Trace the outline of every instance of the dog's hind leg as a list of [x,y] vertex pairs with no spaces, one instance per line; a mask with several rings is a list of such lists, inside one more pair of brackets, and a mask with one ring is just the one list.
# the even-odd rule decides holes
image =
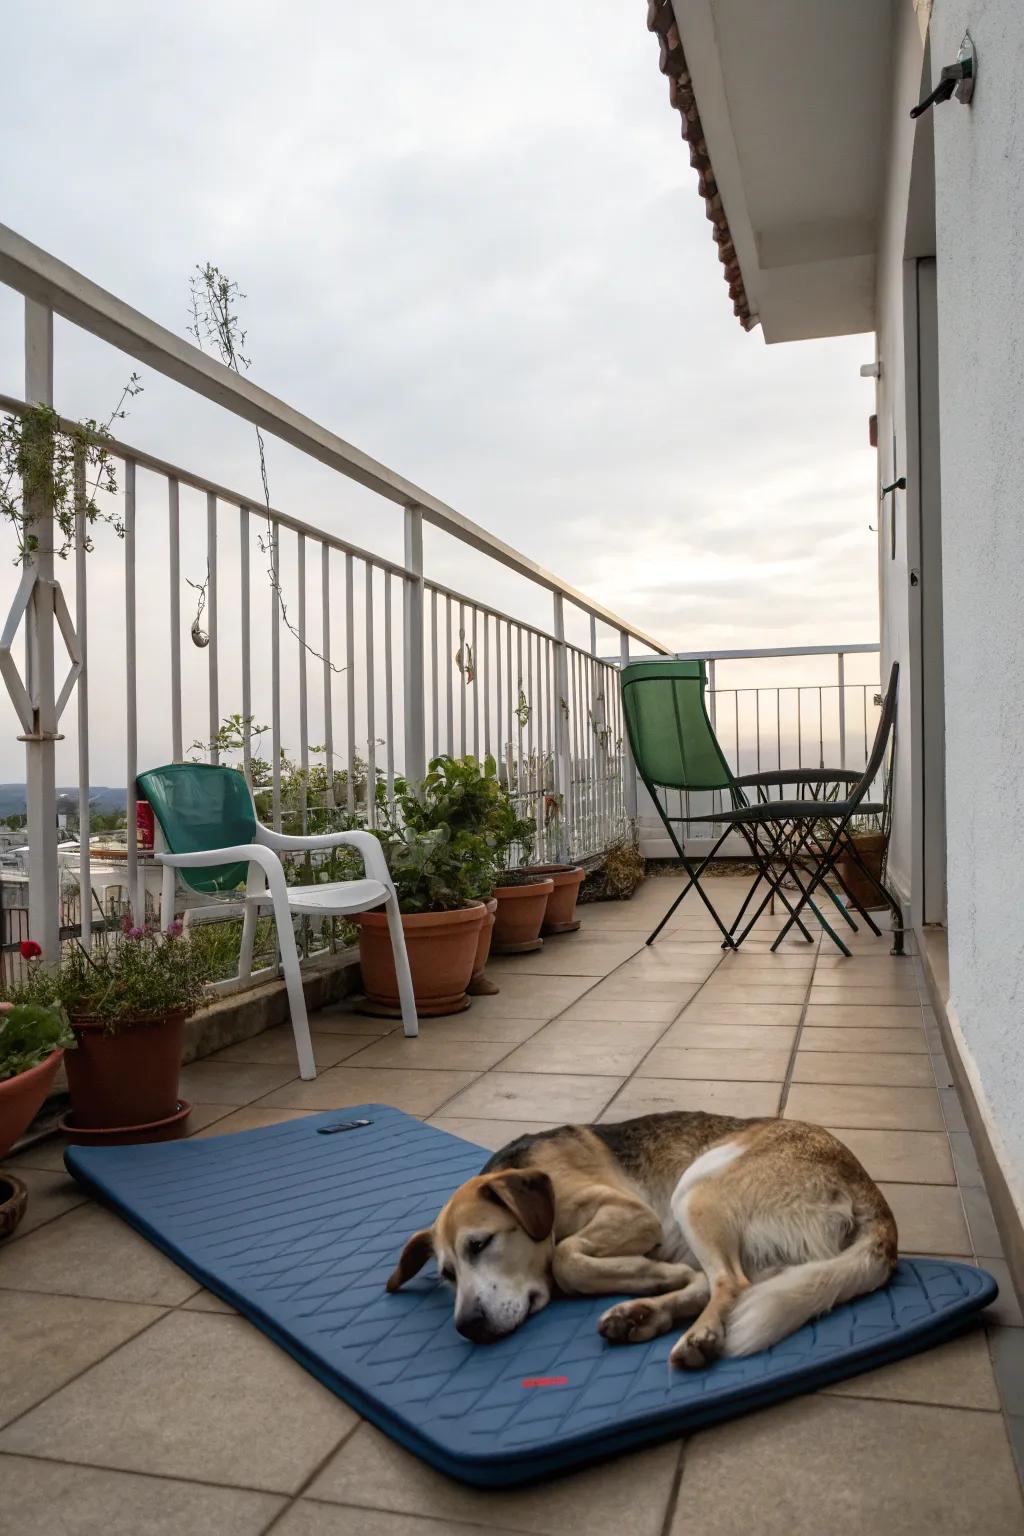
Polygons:
[[688,1286],[697,1276],[689,1266],[648,1257],[662,1240],[662,1224],[655,1212],[641,1201],[627,1198],[613,1191],[601,1200],[587,1224],[557,1244],[553,1259],[554,1278],[562,1291],[571,1295],[600,1295],[626,1291],[641,1296],[676,1291]]
[[710,1298],[710,1288],[704,1273],[694,1272],[692,1281],[682,1289],[648,1298],[619,1303],[603,1314],[598,1323],[598,1332],[611,1343],[638,1343],[645,1342],[670,1331],[684,1320],[695,1317],[703,1311]]

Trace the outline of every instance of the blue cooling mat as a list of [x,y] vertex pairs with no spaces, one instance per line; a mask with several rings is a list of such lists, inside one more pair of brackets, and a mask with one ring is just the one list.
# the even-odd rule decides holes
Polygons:
[[[596,1320],[615,1298],[556,1300],[515,1334],[491,1346],[474,1346],[453,1327],[451,1296],[430,1267],[393,1297],[383,1287],[408,1234],[430,1223],[448,1194],[487,1160],[484,1150],[384,1106],[371,1105],[313,1116],[246,1133],[152,1145],[67,1150],[69,1171],[199,1280],[237,1308],[336,1393],[399,1442],[448,1474],[479,1485],[512,1484],[591,1461],[803,1392],[912,1352],[952,1334],[997,1294],[994,1280],[977,1269],[951,1262],[903,1261],[889,1287],[838,1309],[761,1354],[694,1374],[673,1370],[666,1362],[675,1334],[641,1345],[610,1346],[596,1333]],[[323,1129],[361,1117],[371,1124],[331,1135]]]

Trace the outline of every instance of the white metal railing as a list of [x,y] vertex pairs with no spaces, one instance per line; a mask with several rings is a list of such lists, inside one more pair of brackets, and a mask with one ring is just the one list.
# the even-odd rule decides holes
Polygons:
[[[212,761],[223,715],[242,716],[240,764],[251,777],[255,766],[254,716],[269,673],[269,797],[275,827],[284,815],[282,751],[296,752],[300,785],[309,781],[311,734],[322,735],[323,803],[374,820],[374,785],[422,777],[428,757],[440,752],[494,753],[515,795],[536,820],[540,855],[580,857],[601,850],[636,813],[635,778],[627,763],[617,681],[617,662],[629,656],[631,642],[667,655],[656,641],[440,501],[141,314],[13,232],[0,225],[0,281],[25,297],[25,398],[0,396],[0,408],[10,412],[53,402],[53,318],[55,314],[404,509],[404,561],[393,561],[125,442],[108,444],[121,469],[123,552],[124,775],[127,786],[126,886],[137,912],[145,909],[145,871],[135,833],[135,782],[139,761],[140,692],[159,687],[164,708],[163,761],[188,756],[182,647],[183,492],[206,498],[201,556],[208,572],[205,722]],[[87,536],[83,484],[79,487],[73,615],[55,575],[52,508],[38,502],[29,509],[38,544],[24,562],[22,579],[0,642],[0,664],[26,743],[29,862],[29,931],[49,957],[58,951],[61,916],[56,827],[55,754],[61,714],[76,689],[81,887],[90,890],[90,681]],[[429,523],[552,596],[551,628],[532,624],[446,585],[423,568],[423,523]],[[157,602],[164,606],[169,660],[166,684],[140,664],[140,570],[147,623]],[[258,519],[274,574],[267,611],[252,576],[254,519]],[[139,561],[138,551],[159,518],[166,527],[166,570]],[[60,629],[72,660],[72,675],[57,692],[54,630]],[[567,638],[567,611],[589,618],[590,648]],[[598,655],[598,626],[618,637],[614,665]],[[23,626],[26,646],[25,679],[19,673],[12,646]],[[277,573],[288,569],[289,618],[282,613]],[[81,902],[83,939],[89,942],[91,902]],[[303,788],[297,813],[304,823],[312,804]],[[96,678],[109,689],[109,665]]]

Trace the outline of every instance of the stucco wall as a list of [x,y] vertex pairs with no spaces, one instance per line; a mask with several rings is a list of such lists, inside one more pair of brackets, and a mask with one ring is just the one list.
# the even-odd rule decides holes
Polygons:
[[1019,0],[936,0],[930,36],[933,72],[955,58],[965,28],[969,28],[979,53],[978,82],[970,109],[950,101],[935,113],[947,759],[948,901],[951,1000],[967,1065],[1018,1208],[1024,1214],[1024,122],[1020,94],[1024,68],[1024,11]]

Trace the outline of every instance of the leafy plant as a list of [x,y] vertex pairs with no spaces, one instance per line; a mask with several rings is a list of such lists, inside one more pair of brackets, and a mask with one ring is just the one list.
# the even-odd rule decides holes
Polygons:
[[377,793],[378,827],[374,830],[382,844],[403,913],[451,910],[488,897],[493,886],[497,858],[496,829],[503,813],[501,788],[492,758],[483,767],[472,757],[460,759],[434,758],[418,793],[405,779],[396,779],[393,804],[381,787]]
[[13,1005],[9,1004],[0,1011],[0,1082],[15,1077],[38,1065],[59,1048],[74,1048],[75,1040],[62,1007],[56,1003],[25,1002]]
[[173,1011],[195,1012],[206,1000],[205,984],[208,979],[203,950],[174,923],[163,935],[144,928],[129,928],[120,942],[90,953],[77,944],[68,951],[56,969],[34,968],[27,979],[9,989],[10,1000],[18,1004],[58,1005],[72,1020],[81,1018],[100,1019],[110,1033],[154,1021]]
[[[528,855],[532,850],[536,829],[534,821],[519,816],[514,801],[499,777],[495,760],[491,755],[481,762],[470,754],[460,758],[441,756],[432,760],[418,794],[412,794],[405,780],[396,780],[396,797],[404,824],[420,833],[446,828],[454,835],[471,834],[482,839],[490,855],[492,874],[506,865],[513,847],[518,847]],[[384,812],[385,797],[378,792],[378,812]]]
[[578,900],[581,904],[592,902],[630,899],[645,877],[646,863],[636,846],[632,841],[620,840],[608,849],[599,865],[588,873],[579,891]]

